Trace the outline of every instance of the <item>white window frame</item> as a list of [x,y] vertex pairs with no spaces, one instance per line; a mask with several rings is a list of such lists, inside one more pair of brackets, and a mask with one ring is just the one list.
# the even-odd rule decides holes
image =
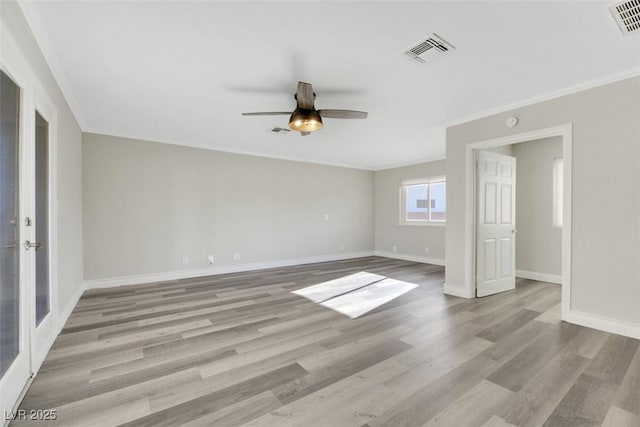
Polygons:
[[[405,188],[409,186],[418,185],[427,185],[428,187],[427,193],[429,201],[431,193],[431,189],[430,185],[434,183],[445,183],[446,187],[446,176],[434,176],[427,178],[412,179],[402,180],[399,189],[399,225],[420,226],[446,226],[446,220],[408,220],[406,217],[406,193]],[[428,202],[427,207],[430,218],[430,205]]]

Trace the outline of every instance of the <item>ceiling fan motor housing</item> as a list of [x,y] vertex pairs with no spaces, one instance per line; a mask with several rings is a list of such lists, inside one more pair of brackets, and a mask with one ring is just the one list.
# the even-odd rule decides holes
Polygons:
[[310,132],[320,130],[323,126],[322,119],[318,111],[312,109],[296,108],[290,117],[289,122],[289,127],[293,130],[303,132]]

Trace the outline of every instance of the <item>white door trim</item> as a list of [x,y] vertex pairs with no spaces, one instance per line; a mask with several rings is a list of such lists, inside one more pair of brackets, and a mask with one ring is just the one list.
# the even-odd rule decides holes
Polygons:
[[562,292],[561,315],[562,320],[568,320],[571,304],[571,234],[572,184],[571,180],[572,160],[572,123],[486,140],[466,144],[466,172],[465,197],[465,287],[469,295],[475,296],[475,276],[476,218],[476,182],[475,159],[477,150],[491,148],[557,136],[562,137],[564,166],[564,204],[562,238]]

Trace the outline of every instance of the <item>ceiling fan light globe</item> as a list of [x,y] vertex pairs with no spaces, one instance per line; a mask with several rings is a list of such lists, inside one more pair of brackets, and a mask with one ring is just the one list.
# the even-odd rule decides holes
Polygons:
[[292,130],[296,131],[305,132],[311,132],[316,131],[322,128],[323,126],[322,120],[318,112],[314,110],[303,109],[299,108],[294,111],[290,118],[289,122],[289,126]]

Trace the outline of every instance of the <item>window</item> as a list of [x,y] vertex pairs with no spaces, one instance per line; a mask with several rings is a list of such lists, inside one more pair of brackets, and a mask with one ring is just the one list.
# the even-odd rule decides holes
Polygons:
[[563,227],[563,158],[555,158],[553,165],[553,204],[552,217],[553,227]]
[[401,182],[401,191],[400,198],[401,202],[400,211],[400,222],[404,224],[415,224],[444,223],[446,219],[446,183],[444,177],[427,179],[406,181]]

